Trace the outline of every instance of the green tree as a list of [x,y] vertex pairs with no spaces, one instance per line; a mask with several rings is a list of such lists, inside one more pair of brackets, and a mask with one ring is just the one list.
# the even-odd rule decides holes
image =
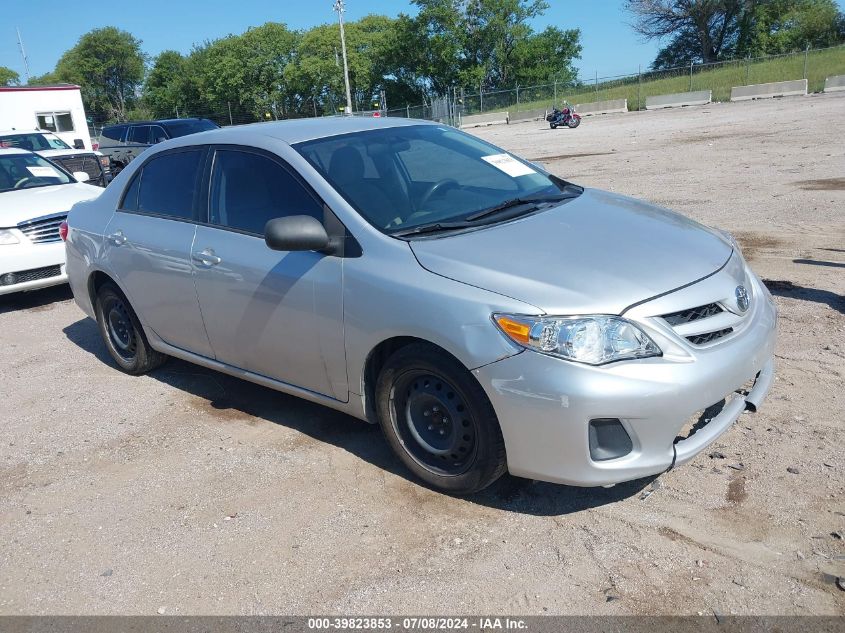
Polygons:
[[186,59],[178,51],[168,50],[159,54],[154,60],[143,87],[143,99],[146,106],[152,112],[154,117],[161,118],[175,116],[180,108],[185,111],[186,74],[187,66]]
[[542,14],[549,6],[542,0],[414,0],[419,9],[418,15],[403,28],[410,61],[420,72],[417,83],[427,84],[434,93],[442,94],[450,87],[483,85],[486,89],[509,88],[524,82],[550,81],[558,72],[564,80],[574,79],[573,59],[580,56],[580,32],[576,29],[566,31],[553,26],[540,33],[533,32],[529,22]]
[[134,105],[136,93],[143,81],[145,69],[145,56],[141,49],[141,42],[129,33],[112,26],[91,30],[81,37],[77,44],[60,58],[54,74],[57,80],[79,84],[82,89],[83,100],[88,111],[98,117],[125,120],[127,111]]
[[634,29],[641,35],[649,39],[661,39],[670,38],[669,44],[660,52],[654,66],[672,66],[678,57],[685,59],[692,57],[697,61],[708,63],[720,60],[735,47],[749,13],[753,8],[755,0],[627,0],[626,9],[634,15]]
[[550,26],[543,31],[524,39],[517,44],[514,53],[514,72],[513,77],[516,83],[523,86],[537,85],[554,81],[564,85],[574,85],[577,79],[577,71],[573,64],[573,60],[580,57],[581,49],[579,29],[562,30],[556,27]]
[[32,76],[28,79],[27,85],[34,86],[40,86],[54,84],[59,83],[60,81],[54,72],[49,72],[42,75],[36,76]]
[[[313,114],[313,110],[335,111],[346,104],[339,29],[338,24],[325,24],[313,28],[303,34],[297,48],[295,61],[287,67],[285,76],[302,99],[302,114]],[[381,15],[368,15],[357,21],[346,22],[345,29],[350,83],[354,107],[358,109],[369,109],[380,90],[389,88],[397,89],[400,84],[393,70],[393,63],[397,50],[397,21]],[[394,94],[400,104],[399,94]],[[388,94],[389,103],[392,97]]]
[[259,27],[252,28],[241,35],[232,35],[210,43],[202,52],[204,59],[199,85],[202,96],[210,104],[216,105],[218,109],[234,106],[236,110],[248,112],[254,117],[262,117],[269,112],[274,119],[283,117],[296,107],[296,96],[288,87],[284,73],[286,67],[292,60],[296,52],[299,35],[280,23],[267,23]]
[[20,84],[20,78],[18,73],[8,67],[0,66],[0,86],[12,86]]
[[770,0],[759,3],[754,9],[753,18],[742,54],[759,55],[787,53],[801,50],[808,46],[813,49],[836,45],[845,41],[845,21],[834,0]]

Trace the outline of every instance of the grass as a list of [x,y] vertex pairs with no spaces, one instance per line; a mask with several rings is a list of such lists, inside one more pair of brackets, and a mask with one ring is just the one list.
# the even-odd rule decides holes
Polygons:
[[[627,98],[629,110],[644,109],[646,98],[650,96],[700,90],[712,90],[712,101],[729,101],[731,87],[805,78],[805,53],[800,53],[747,61],[743,60],[693,68],[692,75],[688,69],[644,73],[640,82],[636,76],[601,82],[593,86],[583,85],[576,89],[557,88],[558,101],[565,99],[574,104]],[[550,85],[520,90],[520,104],[516,108],[516,91],[511,91],[483,96],[483,112],[548,108],[554,100],[554,88]],[[845,73],[845,46],[812,51],[806,55],[806,74],[809,92],[821,92],[826,77]],[[465,116],[480,112],[478,95],[465,94]]]

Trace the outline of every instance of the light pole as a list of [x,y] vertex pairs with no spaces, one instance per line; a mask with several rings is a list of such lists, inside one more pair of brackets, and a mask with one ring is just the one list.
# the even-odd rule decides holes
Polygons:
[[348,69],[347,54],[346,50],[343,14],[345,10],[344,4],[344,0],[336,0],[332,9],[338,13],[343,61],[345,87],[346,93],[346,115],[352,115],[352,104],[350,87]]

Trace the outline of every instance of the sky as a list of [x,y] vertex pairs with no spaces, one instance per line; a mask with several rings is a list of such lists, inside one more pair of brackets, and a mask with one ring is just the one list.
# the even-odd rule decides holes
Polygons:
[[[164,50],[172,48],[186,54],[194,44],[242,31],[269,21],[280,21],[295,29],[303,29],[337,19],[332,10],[333,0],[280,1],[256,0],[147,0],[141,2],[121,2],[75,5],[64,0],[38,0],[31,2],[16,0],[0,0],[0,65],[12,68],[24,79],[24,67],[17,41],[16,27],[20,29],[32,76],[52,71],[59,57],[76,43],[79,37],[91,29],[111,25],[128,31],[141,40],[144,51],[152,57]],[[551,7],[531,25],[538,31],[552,24],[563,29],[580,27],[582,34],[582,59],[575,62],[582,78],[612,76],[637,72],[638,66],[647,67],[653,60],[659,47],[658,42],[646,42],[630,28],[631,16],[622,10],[623,0],[546,0]],[[354,20],[371,12],[394,16],[400,13],[413,13],[413,6],[406,0],[346,0],[347,19]]]

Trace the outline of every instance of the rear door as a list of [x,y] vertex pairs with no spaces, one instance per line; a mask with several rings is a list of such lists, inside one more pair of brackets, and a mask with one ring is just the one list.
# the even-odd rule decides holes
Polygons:
[[324,206],[316,196],[283,161],[271,154],[246,148],[225,148],[216,151],[211,172],[207,224],[198,226],[194,244],[193,261],[197,291],[208,334],[217,359],[227,364],[344,401],[348,399],[342,313],[342,258],[314,252],[282,252],[268,249],[262,237],[267,220],[290,215],[310,215],[324,221]]
[[106,257],[128,297],[140,320],[168,344],[207,357],[213,356],[201,316],[194,283],[190,256],[196,230],[197,196],[206,154],[205,148],[181,148],[156,155],[136,172],[106,230]]
[[147,125],[134,125],[129,128],[127,135],[125,153],[128,162],[136,158],[151,145],[151,126]]

